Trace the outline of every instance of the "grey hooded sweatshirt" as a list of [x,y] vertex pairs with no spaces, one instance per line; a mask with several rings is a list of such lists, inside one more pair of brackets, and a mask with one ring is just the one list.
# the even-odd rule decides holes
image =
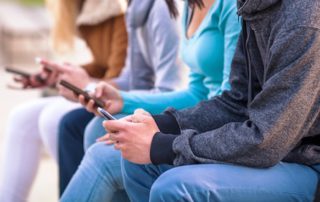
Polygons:
[[160,131],[164,124],[171,127],[174,121],[178,127],[180,135],[169,134],[164,132],[156,134],[153,139],[151,149],[151,161],[156,164],[165,163],[177,165],[205,163],[231,163],[254,167],[270,167],[281,161],[295,162],[309,165],[320,163],[320,30],[320,2],[313,0],[238,0],[238,14],[243,18],[243,28],[233,60],[230,78],[231,90],[202,103],[193,108],[180,111],[172,109],[167,110],[163,122],[172,120],[166,124],[162,123]]
[[178,59],[179,39],[177,25],[176,21],[171,17],[166,2],[161,0],[132,0],[127,10],[126,21],[129,42],[127,52],[127,57],[125,66],[120,76],[114,80],[121,90],[143,90],[151,92],[171,91],[179,88],[183,82],[183,71],[181,63]]

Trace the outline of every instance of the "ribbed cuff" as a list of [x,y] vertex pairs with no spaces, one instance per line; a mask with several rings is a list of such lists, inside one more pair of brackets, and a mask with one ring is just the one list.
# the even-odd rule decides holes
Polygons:
[[166,134],[159,132],[157,132],[154,136],[152,141],[151,146],[150,156],[152,163],[156,165],[161,164],[166,164],[173,165],[173,161],[175,157],[175,154],[172,148],[172,146],[174,139],[178,136],[170,134]]
[[158,127],[162,133],[171,134],[179,134],[181,133],[180,128],[177,121],[173,115],[169,114],[163,114],[159,115],[154,115],[153,117]]

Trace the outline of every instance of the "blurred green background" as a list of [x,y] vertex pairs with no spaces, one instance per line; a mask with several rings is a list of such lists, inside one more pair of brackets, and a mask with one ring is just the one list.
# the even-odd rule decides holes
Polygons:
[[20,0],[17,2],[21,2],[22,4],[29,5],[40,5],[44,4],[44,0]]

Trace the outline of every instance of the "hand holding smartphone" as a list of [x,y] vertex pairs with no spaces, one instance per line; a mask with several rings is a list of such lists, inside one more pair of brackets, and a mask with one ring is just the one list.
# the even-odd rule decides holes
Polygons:
[[70,83],[64,80],[61,80],[59,84],[72,91],[77,95],[82,95],[86,98],[85,99],[89,101],[90,99],[94,100],[96,106],[99,107],[103,108],[104,106],[104,102],[96,98],[92,97],[86,92]]
[[42,84],[46,83],[45,82],[45,78],[44,80],[40,75],[41,74],[31,75],[33,74],[28,73],[18,69],[10,67],[5,67],[5,71],[9,73],[10,73],[21,76],[22,77],[26,79],[30,79],[33,75],[35,77],[33,78],[38,82]]
[[[33,75],[29,73],[18,69],[16,68],[6,66],[5,69],[6,72],[11,73],[17,75],[18,75],[27,79],[29,79],[33,76],[34,76],[34,79],[38,82],[42,84],[45,83],[45,79],[42,78],[40,74],[37,74]],[[44,67],[44,71],[48,72],[46,73],[51,73],[52,71],[53,70],[48,67]]]

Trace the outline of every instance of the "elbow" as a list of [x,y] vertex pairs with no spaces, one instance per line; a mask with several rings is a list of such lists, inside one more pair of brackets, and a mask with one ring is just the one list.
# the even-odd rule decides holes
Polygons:
[[280,162],[281,161],[277,158],[275,158],[269,157],[268,159],[264,159],[264,160],[259,167],[264,168],[269,168],[274,166]]
[[266,149],[262,149],[260,148],[253,152],[253,154],[250,159],[254,159],[251,166],[261,168],[269,168],[274,166],[278,164],[282,159],[281,155],[278,154],[282,153],[278,151],[280,150],[276,150],[271,148]]

